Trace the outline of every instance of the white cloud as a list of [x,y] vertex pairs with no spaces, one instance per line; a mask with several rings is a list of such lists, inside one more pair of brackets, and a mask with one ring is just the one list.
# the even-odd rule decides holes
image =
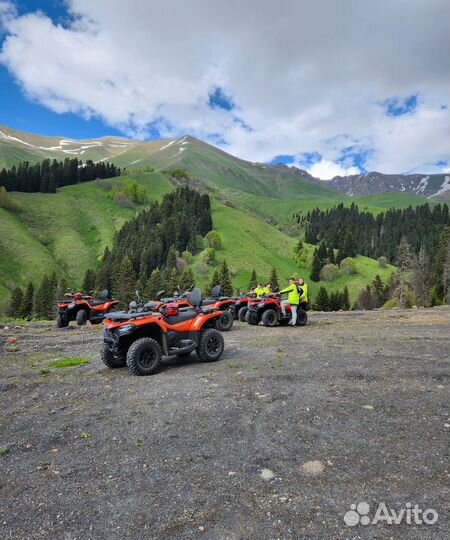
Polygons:
[[[73,20],[58,26],[41,12],[17,16],[9,3],[0,1],[0,14],[7,33],[0,56],[0,61],[10,70],[30,98],[56,111],[98,116],[132,136],[145,136],[150,123],[155,122],[163,137],[188,133],[207,140],[212,133],[227,141],[224,149],[251,161],[267,161],[279,154],[321,153],[323,175],[333,170],[351,170],[351,158],[332,168],[348,145],[371,151],[368,167],[387,172],[402,172],[449,159],[450,119],[448,106],[450,10],[447,0],[414,0],[393,2],[389,0],[308,1],[232,0],[225,3],[218,0],[154,0],[147,2],[140,0],[68,0]],[[390,97],[403,97],[419,93],[418,111],[412,116],[387,118],[378,103]],[[217,85],[223,88],[237,106],[233,112],[208,108],[208,95]],[[236,115],[252,128],[251,132],[234,120]]]
[[322,159],[321,161],[315,163],[307,169],[310,174],[316,178],[320,178],[324,180],[330,180],[336,176],[344,176],[356,174],[360,174],[360,170],[354,166],[345,168],[336,163],[332,161]]

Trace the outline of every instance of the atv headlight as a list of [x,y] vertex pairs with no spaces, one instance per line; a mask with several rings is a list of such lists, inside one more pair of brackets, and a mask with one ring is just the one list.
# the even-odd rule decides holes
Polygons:
[[256,305],[259,307],[263,307],[265,304],[265,302],[260,302]]
[[135,325],[131,324],[126,324],[128,325],[121,326],[117,328],[116,333],[119,335],[123,335],[131,332],[135,329]]
[[75,307],[75,303],[70,303],[69,305],[68,303],[67,309],[71,309]]

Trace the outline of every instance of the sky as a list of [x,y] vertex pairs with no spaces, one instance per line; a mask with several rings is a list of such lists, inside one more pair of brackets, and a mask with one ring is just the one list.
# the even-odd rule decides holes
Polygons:
[[248,161],[296,165],[325,180],[340,175],[364,173],[375,170],[387,173],[449,173],[450,149],[450,3],[446,0],[253,0],[148,0],[0,0],[0,123],[23,131],[76,138],[91,138],[111,134],[149,140],[190,134]]

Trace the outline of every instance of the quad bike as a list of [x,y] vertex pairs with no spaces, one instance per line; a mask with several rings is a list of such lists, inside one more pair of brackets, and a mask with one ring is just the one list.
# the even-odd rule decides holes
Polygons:
[[203,306],[209,306],[210,308],[222,311],[222,316],[217,322],[216,328],[221,331],[230,331],[233,325],[235,317],[235,308],[236,298],[221,296],[222,292],[220,285],[216,285],[212,290],[212,297],[208,298],[203,301]]
[[[281,298],[279,293],[272,293],[266,297],[263,296],[261,299],[253,300],[248,302],[248,311],[246,315],[246,321],[252,325],[257,325],[261,320],[266,327],[273,327],[277,325],[287,325],[292,319],[291,305],[286,306],[286,314],[284,317],[281,310]],[[297,326],[305,326],[307,322],[306,304],[300,303],[297,309]]]
[[99,300],[94,300],[93,296],[87,295],[83,295],[80,293],[66,293],[64,299],[57,304],[58,313],[56,321],[58,328],[68,327],[69,322],[75,320],[79,326],[85,325],[88,319],[93,324],[98,324],[102,322],[104,315],[117,305],[119,302],[109,297],[109,292],[105,289],[99,294]]
[[240,296],[241,297],[236,298],[233,311],[234,319],[243,322],[247,321],[245,318],[248,311],[248,305],[249,301],[251,301],[256,298],[256,293],[251,293],[253,294],[248,293],[248,294]]
[[127,366],[130,372],[136,375],[150,375],[156,372],[161,364],[162,356],[172,356],[187,357],[194,349],[199,359],[205,362],[217,361],[222,355],[224,348],[224,341],[222,335],[215,327],[217,320],[223,315],[220,311],[202,307],[202,295],[200,289],[195,289],[188,297],[190,307],[180,308],[176,303],[171,303],[161,308],[161,312],[142,312],[130,313],[116,312],[109,313],[104,322],[104,341],[101,352],[102,361],[109,368],[118,368]]

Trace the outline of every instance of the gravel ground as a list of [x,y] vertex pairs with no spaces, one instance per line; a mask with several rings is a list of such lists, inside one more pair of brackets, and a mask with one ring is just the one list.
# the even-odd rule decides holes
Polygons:
[[[315,539],[448,538],[449,483],[448,444],[450,429],[449,392],[449,309],[437,309],[382,312],[312,313],[307,328],[256,328],[239,323],[225,336],[226,350],[221,360],[213,364],[198,363],[194,354],[188,361],[169,359],[159,374],[148,377],[131,376],[127,369],[109,370],[100,362],[101,327],[58,329],[48,323],[0,329],[0,395],[2,412],[0,430],[0,538],[61,540],[176,538],[247,539]],[[406,513],[401,524],[346,525],[344,517],[354,503],[368,502],[371,521],[380,503],[397,512],[410,503],[439,513],[435,524],[406,524]],[[90,363],[70,368],[49,368],[50,361],[68,357],[83,358]]]

